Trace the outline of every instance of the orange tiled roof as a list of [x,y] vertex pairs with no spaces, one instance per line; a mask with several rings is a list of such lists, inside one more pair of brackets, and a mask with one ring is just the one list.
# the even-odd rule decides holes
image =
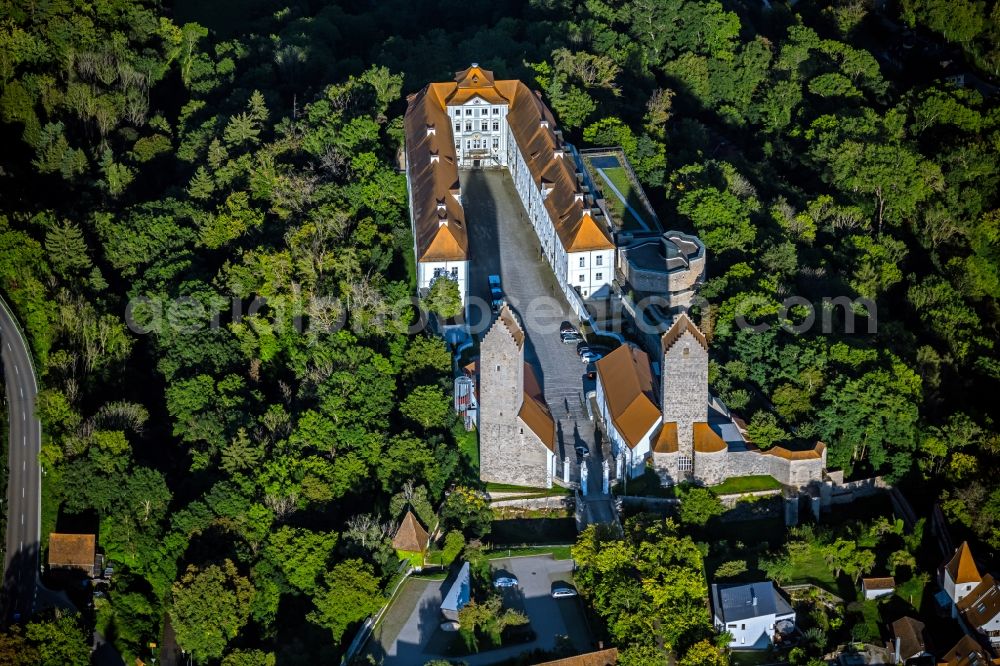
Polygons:
[[615,666],[618,662],[618,653],[616,648],[611,648],[551,661],[543,662],[536,666]]
[[762,451],[762,453],[777,456],[789,460],[798,460],[817,459],[822,458],[822,454],[827,446],[822,442],[817,442],[812,449],[794,450],[781,446],[776,446]]
[[957,584],[972,583],[978,583],[983,579],[977,568],[971,553],[971,550],[967,541],[962,543],[951,560],[946,564],[946,568],[953,582]]
[[677,317],[670,328],[661,336],[661,347],[664,353],[673,346],[680,338],[684,332],[689,332],[702,347],[703,349],[708,350],[708,345],[706,337],[704,334],[685,313],[681,313]]
[[596,368],[602,384],[610,415],[611,420],[630,448],[634,448],[650,430],[660,416],[660,412],[655,403],[653,382],[648,354],[629,345],[622,345],[597,362]]
[[728,449],[728,445],[711,427],[707,422],[697,422],[693,424],[693,446],[695,451],[703,453],[714,453],[724,451]]
[[555,452],[555,445],[556,435],[555,422],[545,402],[541,389],[531,365],[525,362],[524,367],[524,399],[518,415],[524,422],[539,438],[550,451]]
[[48,561],[50,567],[81,568],[91,571],[95,565],[96,545],[96,536],[92,534],[75,534],[51,533],[49,539]]
[[463,208],[454,194],[460,191],[451,121],[447,115],[442,95],[446,90],[448,84],[431,84],[408,98],[408,108],[404,117],[407,165],[413,213],[417,261],[461,261],[468,259],[468,241]]
[[865,589],[872,590],[888,590],[895,589],[896,584],[893,577],[871,577],[871,578],[862,578],[862,584]]
[[986,625],[1000,614],[1000,588],[991,574],[987,574],[977,586],[966,596],[956,603],[958,608],[963,614],[967,622],[971,625],[978,628]]
[[[551,189],[543,202],[566,251],[584,251],[613,248],[614,244],[604,227],[585,206],[574,162],[555,133],[555,118],[538,96],[519,80],[495,80],[491,71],[475,66],[457,73],[454,82],[429,84],[419,92],[408,97],[408,107],[404,120],[407,159],[414,218],[418,261],[466,259],[469,252],[462,207],[450,194],[459,187],[452,122],[447,113],[447,104],[462,104],[477,95],[492,104],[508,104],[507,122],[538,188],[544,183]],[[441,225],[439,215],[447,213],[448,225]],[[439,202],[444,202],[445,211],[438,213]],[[431,163],[431,155],[438,155],[436,162]]]
[[407,510],[407,512],[400,524],[393,539],[393,546],[396,550],[408,552],[416,552],[421,553],[425,551],[427,547],[429,538],[427,533],[411,510]]
[[654,439],[652,443],[652,451],[656,453],[675,453],[679,450],[677,434],[677,426],[676,422],[663,422],[658,432],[654,435]]

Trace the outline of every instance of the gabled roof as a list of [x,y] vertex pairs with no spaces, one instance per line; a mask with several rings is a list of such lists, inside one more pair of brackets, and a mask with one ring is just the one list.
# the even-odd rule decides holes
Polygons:
[[1000,589],[991,574],[987,574],[982,580],[970,593],[960,600],[956,604],[968,623],[977,628],[984,626],[1000,614]]
[[404,126],[406,137],[406,156],[412,206],[417,261],[462,261],[468,259],[468,241],[463,208],[453,193],[460,191],[455,149],[451,126],[442,97],[444,84],[431,84],[408,98],[408,107],[404,117]]
[[664,353],[672,347],[682,336],[686,332],[690,333],[701,346],[707,351],[708,347],[706,336],[704,334],[685,313],[680,313],[671,326],[661,337],[661,348]]
[[908,616],[892,622],[892,632],[894,637],[900,640],[900,656],[904,661],[922,653],[927,649],[924,636],[925,623]]
[[60,567],[83,568],[91,571],[95,565],[96,547],[96,536],[92,534],[77,534],[51,533],[49,539],[48,562],[50,567]]
[[524,398],[518,416],[539,438],[550,451],[555,452],[556,429],[554,420],[543,397],[542,391],[532,367],[529,363],[524,363]]
[[654,453],[675,453],[679,450],[677,434],[677,426],[676,422],[663,422],[656,433],[654,433],[653,440],[651,448]]
[[821,459],[826,447],[825,443],[821,442],[816,442],[812,448],[792,449],[782,446],[774,446],[761,452],[761,453],[777,456],[789,460]]
[[945,568],[954,583],[958,584],[971,583],[978,583],[983,579],[973,559],[970,548],[967,541],[964,541],[957,550],[955,554],[950,561],[946,564]]
[[777,590],[771,581],[743,584],[712,584],[712,600],[715,613],[724,623],[733,622],[758,617],[764,617],[772,615],[781,616],[792,614],[793,610],[788,602]]
[[448,105],[461,105],[473,98],[478,96],[490,104],[508,104],[509,100],[498,91],[492,71],[481,68],[476,63],[466,69],[458,72],[455,76],[456,88],[445,100]]
[[504,325],[520,349],[523,345],[525,337],[524,331],[514,314],[505,302],[498,315],[497,323]]
[[715,453],[727,450],[728,446],[719,434],[715,432],[707,422],[696,422],[692,424],[693,432],[693,446],[695,451],[705,453]]
[[871,578],[862,578],[862,587],[867,590],[894,590],[896,586],[895,581],[893,577],[871,577]]
[[939,660],[939,666],[984,666],[1000,663],[1000,660],[995,659],[982,645],[969,635],[964,635],[952,649]]
[[611,420],[630,448],[634,448],[650,430],[661,415],[655,401],[655,395],[648,354],[627,344],[617,348],[595,364],[600,379]]
[[618,652],[617,648],[611,648],[587,653],[537,664],[537,666],[615,666],[618,662]]
[[427,547],[429,538],[427,533],[411,510],[407,510],[405,515],[399,526],[393,539],[393,546],[396,550],[410,552],[424,552]]

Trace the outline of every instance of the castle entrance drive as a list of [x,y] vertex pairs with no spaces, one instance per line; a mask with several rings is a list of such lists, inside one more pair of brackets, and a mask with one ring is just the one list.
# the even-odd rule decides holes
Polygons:
[[586,367],[577,356],[575,344],[562,344],[558,328],[562,321],[579,322],[564,296],[549,265],[540,254],[540,245],[506,169],[460,170],[462,201],[467,220],[470,247],[469,294],[471,303],[485,303],[487,307],[471,307],[469,328],[482,337],[494,315],[489,309],[490,295],[487,276],[500,275],[505,298],[526,331],[525,360],[533,366],[549,408],[557,424],[557,476],[562,477],[562,461],[567,458],[571,463],[571,481],[579,481],[579,458],[574,447],[581,445],[589,449],[588,494],[601,494],[603,473],[599,448],[595,446],[594,423],[589,419],[584,402]]

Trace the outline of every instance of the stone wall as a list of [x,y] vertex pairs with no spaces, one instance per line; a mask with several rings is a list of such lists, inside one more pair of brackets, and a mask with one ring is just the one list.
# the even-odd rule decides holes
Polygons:
[[814,481],[821,481],[825,464],[825,453],[822,457],[792,460],[768,453],[754,451],[736,452],[722,451],[714,453],[696,452],[694,466],[696,479],[708,485],[713,485],[724,482],[727,478],[757,475],[770,475],[784,485],[801,488]]
[[622,268],[628,282],[635,290],[656,294],[671,294],[670,299],[672,307],[674,299],[672,294],[690,290],[698,283],[704,271],[704,256],[691,260],[689,268],[677,269],[668,272],[665,267],[661,270],[640,267],[633,263],[626,260],[624,251],[619,249],[619,264]]
[[672,485],[679,482],[681,477],[678,468],[680,454],[676,452],[672,453],[657,453],[655,451],[652,455],[653,468],[659,476],[662,485]]

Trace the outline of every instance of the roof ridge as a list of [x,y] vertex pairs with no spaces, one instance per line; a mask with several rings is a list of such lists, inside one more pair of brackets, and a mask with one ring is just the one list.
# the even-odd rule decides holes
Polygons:
[[682,312],[675,319],[671,326],[661,337],[661,346],[664,354],[678,341],[685,331],[690,332],[692,335],[705,351],[708,351],[708,344],[706,336],[688,316],[686,313]]

